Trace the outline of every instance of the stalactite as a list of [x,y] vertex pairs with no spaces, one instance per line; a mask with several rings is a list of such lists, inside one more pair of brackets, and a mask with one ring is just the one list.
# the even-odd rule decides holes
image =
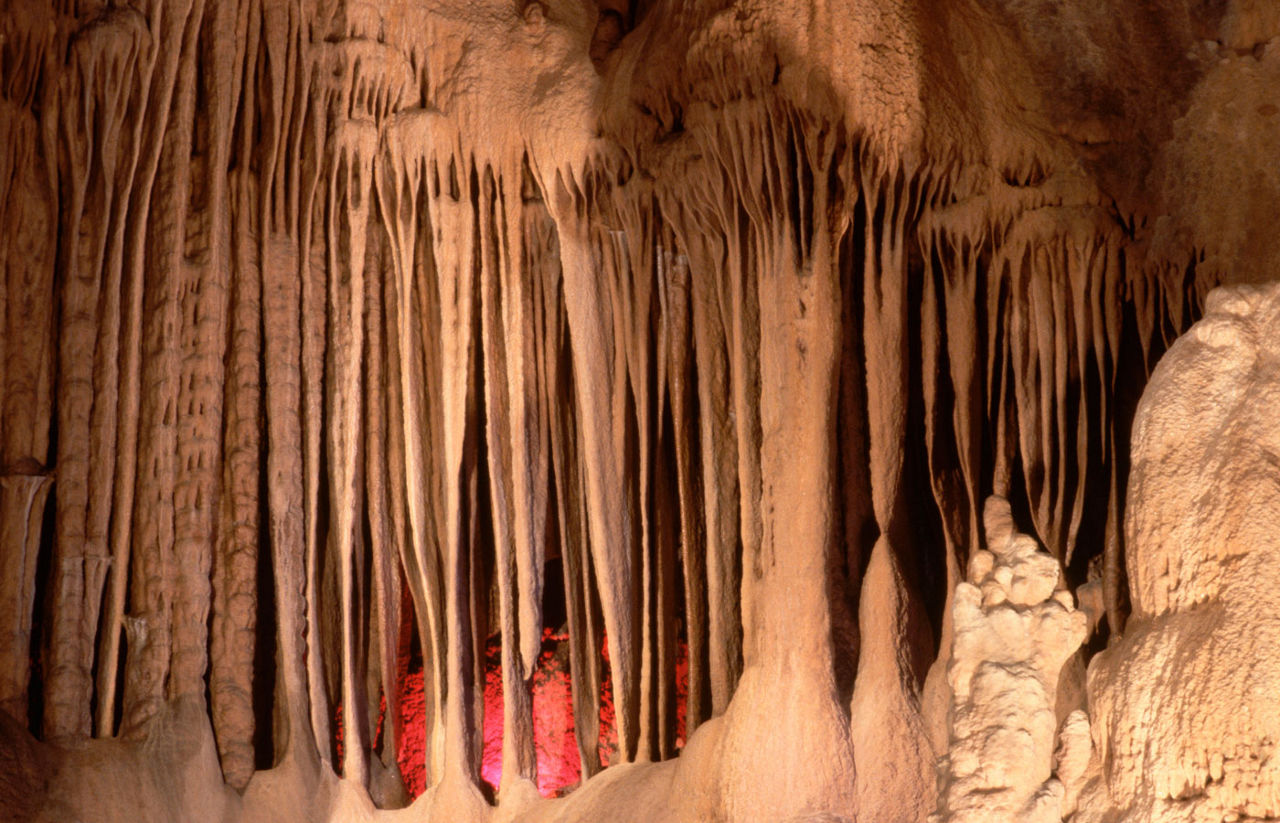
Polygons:
[[[937,374],[950,385],[951,419],[940,418],[935,424],[943,431],[929,438],[931,448],[953,449],[959,470],[958,484],[947,487],[948,473],[942,460],[934,461],[931,474],[937,499],[955,501],[948,507],[947,536],[958,561],[962,563],[980,537],[979,526],[983,441],[983,389],[985,374],[981,331],[983,323],[979,308],[985,301],[979,299],[986,291],[984,280],[988,272],[980,269],[980,257],[989,241],[985,235],[952,234],[943,230],[932,235],[925,250],[926,270],[926,289],[935,287],[934,306],[943,317],[932,333],[932,345],[940,347],[938,369],[922,368],[922,374]],[[939,265],[935,271],[930,264],[935,256]],[[926,403],[931,393],[926,389]]]
[[[676,755],[678,726],[682,715],[677,680],[678,635],[677,576],[680,553],[680,511],[678,494],[669,463],[664,460],[658,464],[654,473],[654,505],[655,511],[654,580],[650,596],[655,604],[654,670],[651,687],[655,694],[654,730],[655,760],[667,760]],[[666,446],[659,430],[657,457],[666,456]]]
[[14,472],[21,466],[12,466],[0,481],[0,514],[6,524],[4,550],[0,572],[3,576],[6,608],[4,616],[5,652],[0,662],[0,709],[19,719],[26,714],[28,700],[29,660],[25,652],[31,645],[32,619],[35,606],[36,575],[41,528],[46,500],[52,485],[48,477],[40,473],[25,475]]
[[[369,542],[372,570],[370,621],[371,677],[368,693],[371,697],[381,691],[385,707],[382,734],[381,769],[397,781],[401,778],[397,757],[400,741],[404,739],[404,718],[394,703],[401,692],[399,665],[400,630],[403,625],[401,607],[401,562],[405,525],[402,485],[394,481],[403,471],[403,457],[398,455],[400,439],[390,436],[403,425],[391,415],[390,398],[394,396],[394,387],[388,385],[387,372],[394,374],[387,316],[393,301],[387,296],[392,286],[379,277],[365,277],[364,333],[369,352],[363,377],[364,406],[367,411],[363,431],[363,472],[368,511]],[[384,244],[379,258],[385,260],[389,253]],[[371,709],[377,712],[377,700],[371,702]]]
[[730,411],[728,350],[718,297],[710,273],[718,269],[727,251],[708,246],[713,233],[695,230],[686,235],[678,235],[682,248],[686,249],[691,261],[691,307],[695,365],[699,376],[697,388],[700,455],[706,547],[706,586],[708,606],[707,646],[711,704],[709,714],[716,717],[725,711],[741,673],[742,658],[740,606],[737,595],[741,570],[738,554],[739,529],[736,443],[733,436],[734,417]]
[[[932,756],[918,703],[920,651],[931,643],[903,560],[909,550],[903,483],[904,449],[909,398],[907,273],[904,232],[909,212],[919,206],[912,201],[911,182],[903,171],[881,169],[867,157],[858,166],[867,217],[863,277],[863,332],[865,341],[871,495],[878,532],[864,575],[859,605],[860,644],[859,665],[850,707],[852,740],[881,740],[895,749],[880,753],[858,770],[857,807],[875,816],[919,816],[932,805],[930,771]],[[912,797],[909,808],[896,812],[897,798]],[[897,763],[892,774],[881,772],[881,763]]]
[[[320,560],[322,552],[320,485],[323,471],[322,428],[324,406],[327,285],[325,250],[324,186],[326,179],[325,159],[333,148],[327,144],[328,110],[332,90],[325,87],[320,77],[307,77],[317,90],[315,97],[307,96],[302,139],[313,159],[313,168],[305,169],[298,205],[298,267],[296,275],[301,282],[301,380],[304,559],[303,566],[303,600],[308,651],[305,660],[312,731],[324,763],[331,761],[331,706],[326,690],[320,606]],[[310,61],[302,70],[322,74],[327,65],[320,58],[309,54]],[[275,163],[284,164],[278,155]],[[276,177],[283,177],[282,167]]]
[[[845,147],[839,130],[811,127],[804,115],[778,105],[758,142],[744,141],[744,149],[724,158],[742,171],[733,193],[754,212],[744,244],[754,250],[758,281],[745,285],[756,294],[758,314],[743,332],[758,339],[758,381],[750,405],[759,411],[759,440],[747,441],[758,456],[760,540],[756,555],[744,544],[743,587],[744,675],[725,730],[729,814],[744,814],[743,805],[766,809],[769,817],[786,817],[794,810],[813,806],[821,794],[833,808],[848,808],[855,786],[833,783],[832,775],[852,773],[854,751],[833,684],[830,611],[825,577],[836,541],[831,501],[836,498],[834,447],[838,377],[840,302],[836,239],[845,221],[840,188],[835,183]],[[761,774],[764,762],[790,757],[802,750],[826,751],[829,765],[783,792],[767,779],[737,785],[737,774]],[[794,734],[785,742],[768,734],[762,722],[766,707],[781,707]],[[763,164],[747,154],[752,145],[765,153]]]
[[511,279],[499,267],[510,269],[496,223],[508,223],[492,169],[486,168],[480,190],[480,297],[489,480],[495,556],[494,564],[499,600],[503,698],[502,780],[504,789],[521,779],[532,780],[536,777],[530,680],[532,672],[523,653],[525,642],[516,558],[529,539],[516,524],[517,510],[529,517],[528,499],[517,494],[517,478],[529,461],[517,459],[518,441],[532,426],[522,420],[523,391],[518,398],[511,396],[511,382],[519,389],[522,359],[518,337],[513,340],[504,318],[523,309],[518,295],[507,291]]
[[522,169],[507,168],[499,181],[505,213],[503,232],[504,317],[503,322],[510,345],[508,379],[515,420],[523,423],[513,435],[513,463],[525,469],[515,474],[516,565],[519,584],[520,652],[526,673],[534,671],[540,651],[542,630],[550,463],[548,453],[549,403],[542,374],[548,322],[541,294],[547,274],[538,268],[545,264],[542,249],[531,252],[529,242],[539,240],[536,225],[546,219],[545,208],[525,203],[529,186],[527,164],[521,163]]
[[[160,152],[167,116],[147,117],[138,116],[136,181],[128,202],[128,212],[133,216],[126,227],[123,254],[125,292],[121,306],[121,322],[119,400],[115,477],[110,537],[111,569],[99,650],[97,735],[104,738],[115,732],[117,720],[117,674],[121,662],[120,645],[125,616],[133,548],[137,478],[139,473],[140,451],[138,447],[142,402],[142,351],[145,332],[143,311],[147,297],[145,266],[150,200],[158,170]],[[168,72],[153,51],[138,84],[147,111],[165,115],[169,99]],[[151,31],[152,43],[158,34],[153,23]]]
[[[257,141],[257,166],[261,171],[255,208],[259,216],[258,255],[262,275],[263,370],[266,448],[266,510],[276,613],[277,673],[275,703],[278,708],[273,731],[275,761],[307,764],[319,757],[326,739],[316,737],[315,715],[324,711],[312,704],[307,660],[319,657],[316,637],[307,633],[306,573],[307,519],[312,510],[307,507],[306,465],[313,451],[307,451],[304,380],[315,377],[313,371],[304,371],[303,291],[310,291],[307,245],[311,223],[311,205],[319,175],[317,162],[300,164],[291,187],[279,172],[282,156],[304,144],[310,152],[316,150],[316,130],[290,121],[295,101],[287,94],[300,94],[303,80],[299,47],[301,22],[287,9],[268,3],[250,7],[250,45],[259,44],[255,55],[255,84],[262,92],[263,116]],[[248,165],[251,155],[245,151],[240,160]]]
[[[185,149],[191,154],[180,258],[189,278],[181,299],[182,350],[177,401],[178,476],[173,491],[175,511],[173,557],[178,582],[173,615],[174,641],[170,696],[190,696],[205,701],[209,647],[210,575],[218,516],[222,458],[223,396],[229,289],[226,211],[226,166],[230,148],[233,79],[222,75],[235,61],[215,53],[204,53],[193,36],[192,55],[180,76],[193,111],[199,99],[213,114],[206,132],[195,128]],[[198,2],[192,16],[200,27],[226,25],[215,16],[220,6],[207,7]],[[192,112],[181,115],[196,122]]]
[[624,483],[625,499],[635,512],[633,560],[639,571],[638,588],[627,596],[639,625],[637,697],[634,754],[628,745],[622,745],[622,755],[646,762],[657,756],[658,693],[661,688],[657,661],[660,620],[655,604],[658,555],[653,510],[654,400],[651,396],[651,318],[656,236],[651,204],[643,198],[615,215],[615,227],[596,234],[597,252],[612,280],[608,285],[615,333],[617,373],[626,374],[626,387],[615,396],[614,417],[621,424],[624,440],[619,453],[630,482]]
[[559,233],[564,282],[564,294],[579,409],[579,420],[591,559],[600,595],[614,685],[620,754],[625,761],[633,757],[638,733],[640,676],[635,608],[638,579],[632,520],[630,506],[617,504],[625,499],[622,457],[625,374],[620,373],[625,362],[609,308],[608,280],[597,276],[596,266],[600,261],[592,253],[590,232],[586,228],[583,195],[576,182],[559,177],[549,205]]
[[[380,205],[391,240],[391,255],[395,272],[394,352],[401,379],[392,387],[400,402],[392,411],[400,417],[404,454],[409,540],[402,547],[401,557],[413,597],[424,654],[424,682],[432,682],[426,748],[428,777],[434,782],[442,777],[444,764],[446,649],[441,544],[444,538],[442,500],[446,493],[441,476],[428,456],[440,453],[443,415],[432,405],[428,414],[428,382],[438,374],[440,336],[429,334],[437,329],[439,292],[431,279],[435,274],[429,239],[419,244],[417,235],[434,229],[420,210],[426,199],[426,174],[430,157],[423,153],[435,142],[432,115],[422,110],[399,113],[386,127],[382,159],[376,168],[376,183]],[[426,419],[432,422],[424,428],[419,421]]]
[[[168,692],[175,638],[172,609],[192,606],[193,591],[180,592],[173,547],[176,535],[174,490],[178,480],[177,439],[181,340],[181,302],[189,272],[183,264],[181,231],[185,228],[186,206],[184,194],[189,184],[190,166],[178,152],[190,152],[192,121],[187,115],[194,104],[194,43],[201,16],[190,6],[167,20],[161,36],[181,45],[164,54],[164,64],[153,80],[158,111],[174,125],[160,142],[151,192],[155,219],[148,224],[145,240],[148,273],[165,272],[144,284],[143,310],[146,321],[142,335],[142,387],[146,387],[140,407],[138,492],[134,500],[135,542],[131,566],[130,607],[137,654],[127,654],[122,731],[141,735],[147,722],[157,714]],[[186,680],[182,685],[190,689],[195,685]]]
[[41,26],[38,18],[19,14],[0,16],[0,77],[0,145],[7,147],[0,155],[0,225],[21,225],[24,230],[0,235],[0,410],[0,634],[0,709],[19,719],[26,716],[31,675],[30,660],[39,550],[42,543],[45,502],[53,484],[47,470],[52,412],[53,359],[49,343],[55,337],[53,288],[55,241],[50,228],[56,220],[56,193],[42,152],[39,122],[29,107],[35,102],[44,64],[54,39],[53,26]]
[[[489,618],[492,602],[482,543],[482,499],[480,461],[478,457],[466,477],[464,501],[467,514],[467,526],[462,543],[468,551],[462,562],[464,579],[457,583],[462,594],[463,629],[467,644],[458,656],[463,667],[464,690],[460,698],[467,733],[463,739],[467,769],[472,776],[480,773],[484,754],[486,705],[485,691],[482,685],[486,680],[487,640],[492,630]],[[463,786],[471,802],[475,801],[477,793],[466,785],[477,786],[478,782],[473,776],[470,783]],[[478,401],[469,411],[469,417],[478,420],[481,416]],[[478,373],[480,364],[476,362],[473,367]],[[474,346],[479,349],[478,333]]]
[[[688,256],[676,254],[673,238],[669,238],[667,247],[661,250],[658,282],[661,323],[659,356],[666,379],[658,381],[668,400],[671,422],[667,436],[672,444],[675,461],[674,500],[667,506],[678,512],[678,522],[670,525],[677,529],[682,587],[684,630],[688,663],[687,702],[685,708],[686,736],[709,717],[709,708],[703,698],[708,685],[706,636],[708,632],[704,587],[707,576],[706,538],[697,515],[701,507],[700,486],[695,471],[693,393],[690,274]],[[664,573],[672,571],[662,566]]]
[[864,366],[861,301],[865,226],[865,212],[855,206],[850,209],[850,224],[841,238],[839,258],[842,300],[841,333],[842,343],[839,412],[836,435],[840,456],[841,507],[843,542],[841,553],[831,559],[836,571],[834,580],[843,583],[843,591],[832,591],[834,631],[833,651],[837,684],[842,698],[851,693],[857,668],[861,641],[856,612],[862,574],[874,535],[874,514],[871,508],[867,388]]
[[[759,327],[756,280],[758,266],[762,264],[750,237],[744,235],[744,225],[769,225],[764,203],[748,195],[740,202],[723,190],[712,196],[713,208],[719,209],[718,224],[725,239],[726,258],[718,293],[728,366],[728,384],[736,450],[738,485],[739,538],[741,542],[739,585],[732,594],[725,592],[720,596],[733,596],[740,601],[741,625],[749,624],[754,608],[754,579],[757,575],[761,536],[760,494],[761,488],[759,445],[760,441],[759,412],[754,402],[759,390],[759,341],[753,331]],[[742,148],[759,145],[761,137],[748,131],[760,127],[747,112],[728,116],[730,132],[722,137],[726,147],[711,150],[729,155],[718,157],[723,177],[722,185],[743,194],[763,189],[765,169]],[[742,642],[743,665],[749,665],[755,655],[744,627]]]
[[312,641],[305,634],[304,567],[301,554],[304,542],[300,404],[300,340],[291,331],[290,309],[296,311],[299,299],[297,284],[298,256],[287,239],[267,237],[262,244],[263,294],[263,326],[276,332],[264,338],[264,374],[268,445],[267,454],[268,530],[270,539],[277,614],[280,673],[277,701],[287,707],[288,724],[276,730],[277,756],[305,757],[315,751],[305,658]]
[[[133,80],[146,39],[141,19],[124,11],[83,31],[72,47],[75,73],[67,75],[57,94],[68,103],[68,116],[59,123],[60,141],[69,165],[66,186],[73,200],[63,223],[61,325],[67,331],[59,339],[58,461],[60,478],[57,508],[58,555],[54,594],[53,655],[48,675],[46,727],[51,737],[87,733],[91,725],[90,700],[95,634],[108,563],[107,535],[114,454],[116,348],[118,344],[119,266],[104,265],[110,236],[118,236],[110,222],[122,176],[126,176],[132,159],[121,155],[121,139]],[[106,396],[103,403],[94,404],[95,387]]]
[[357,623],[362,618],[359,592],[363,589],[363,581],[357,577],[356,560],[362,541],[357,524],[363,514],[359,449],[363,411],[361,384],[364,338],[366,240],[373,186],[372,165],[377,153],[377,132],[372,120],[347,120],[333,136],[333,166],[328,178],[328,251],[330,339],[327,348],[329,360],[326,372],[334,386],[327,394],[329,489],[333,539],[336,547],[341,595],[341,692],[344,738],[343,775],[364,784],[367,778],[365,729],[360,710],[365,698],[357,669],[364,651],[359,641]]
[[210,701],[224,774],[231,784],[243,789],[254,770],[253,664],[256,640],[260,494],[261,357],[262,343],[261,273],[250,229],[253,205],[247,180],[237,179],[233,185],[239,197],[233,256],[236,275],[231,296],[231,331],[225,406],[223,500],[219,542],[213,563],[214,622],[210,643]]
[[[1118,459],[1114,458],[1121,450],[1117,443],[1117,427],[1113,414],[1106,414],[1108,451],[1112,458],[1108,467],[1108,503],[1103,552],[1103,584],[1106,615],[1111,632],[1118,634],[1122,632],[1125,618],[1122,602],[1122,592],[1125,582],[1122,578],[1121,537],[1123,527]],[[1117,248],[1109,249],[1105,267],[1102,307],[1104,322],[1109,383],[1104,390],[1104,405],[1108,396],[1115,397],[1118,380],[1122,318],[1119,296],[1124,280],[1122,252]],[[1095,348],[1101,361],[1103,343],[1100,335],[1095,337]]]
[[[212,572],[213,579],[209,685],[210,703],[223,773],[228,783],[243,790],[255,769],[254,663],[257,641],[258,586],[257,581],[261,519],[262,387],[261,383],[262,335],[262,273],[254,239],[263,229],[255,219],[255,179],[242,170],[227,177],[228,217],[224,223],[228,236],[215,241],[226,245],[233,276],[230,286],[227,374],[224,398],[222,501]],[[249,19],[246,8],[235,19],[213,18],[223,27],[234,29],[245,49],[234,56],[231,96],[223,105],[233,108],[243,93],[250,104],[255,98],[252,85],[244,83],[251,61],[248,49],[257,44],[248,38]],[[241,158],[250,152],[248,130],[242,128],[225,141],[227,155],[235,150]],[[229,160],[226,156],[208,166],[209,174],[216,174]]]
[[[441,540],[443,595],[443,649],[439,659],[444,675],[442,780],[462,792],[466,803],[480,803],[474,784],[478,770],[478,755],[472,744],[472,645],[470,587],[469,504],[474,498],[477,451],[471,413],[477,398],[473,397],[472,372],[478,313],[475,301],[476,190],[476,169],[447,130],[431,135],[433,151],[426,188],[431,224],[431,244],[436,294],[441,334],[440,372],[442,431],[442,486],[444,519]],[[457,238],[467,238],[462,254],[451,244]]]
[[554,226],[530,225],[531,240],[525,248],[543,250],[546,255],[533,270],[542,272],[544,315],[547,319],[544,378],[546,395],[550,400],[549,447],[552,473],[555,483],[556,521],[559,539],[570,641],[571,690],[576,740],[583,776],[591,776],[601,769],[599,740],[601,676],[599,621],[593,592],[585,486],[576,447],[579,426],[571,399],[574,395],[566,313],[562,299],[559,267],[552,255],[555,251]]
[[[959,502],[939,507],[943,517],[944,560],[947,598],[939,633],[939,652],[926,677],[921,694],[921,716],[935,752],[947,747],[944,673],[947,669],[954,633],[950,604],[951,594],[960,578],[960,556],[976,546],[979,536],[971,526],[972,508],[966,509],[972,475],[964,470],[974,468],[965,464],[959,472],[954,469],[956,445],[960,438],[951,424],[964,425],[964,413],[954,407],[951,421],[945,413],[947,404],[958,402],[949,394],[945,376],[949,369],[947,342],[951,315],[976,310],[975,302],[949,301],[940,295],[947,293],[947,285],[936,282],[947,277],[945,266],[935,271],[935,255],[939,253],[937,235],[930,233],[922,236],[921,242],[924,265],[920,311],[921,377],[926,450],[928,455],[930,484],[935,500]],[[963,336],[976,326],[976,318],[969,316],[955,329]],[[954,370],[964,376],[965,363]],[[966,273],[962,267],[956,278],[963,278]],[[957,348],[972,350],[961,343]],[[956,396],[965,397],[957,389]]]
[[[362,521],[365,517],[361,449],[364,421],[373,411],[361,404],[365,350],[365,282],[370,264],[369,230],[378,231],[374,208],[374,165],[379,155],[379,124],[399,108],[408,80],[407,66],[396,50],[356,36],[320,48],[315,64],[326,84],[325,107],[333,116],[328,137],[329,165],[326,171],[324,240],[328,257],[322,269],[328,274],[326,316],[331,318],[325,348],[326,405],[326,460],[329,526],[341,600],[339,627],[341,655],[340,671],[343,742],[342,774],[363,784],[369,778],[366,750],[370,746],[365,685],[368,668],[366,636],[360,628],[367,618],[365,555]],[[329,550],[314,546],[309,581],[317,583],[320,554]],[[313,612],[312,627],[317,634],[322,627]]]

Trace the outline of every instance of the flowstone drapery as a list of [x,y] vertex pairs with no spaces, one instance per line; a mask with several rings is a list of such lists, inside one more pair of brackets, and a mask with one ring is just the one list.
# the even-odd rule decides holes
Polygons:
[[[832,3],[676,0],[123,0],[14,0],[0,11],[0,761],[0,797],[18,818],[66,819],[92,809],[124,819],[634,819],[922,821],[940,809],[936,776],[956,718],[947,672],[965,652],[955,592],[979,549],[1001,550],[980,514],[989,496],[1009,501],[1008,523],[1043,544],[1064,590],[1100,592],[1084,648],[1063,670],[1081,682],[1085,658],[1154,620],[1144,555],[1124,535],[1131,423],[1142,387],[1164,350],[1202,314],[1211,288],[1280,272],[1280,234],[1271,229],[1279,149],[1280,13],[1271,3],[850,0]],[[534,688],[548,628],[565,642],[581,785],[561,800],[539,799]],[[1201,784],[1200,760],[1170,755],[1139,768],[1158,774],[1081,793],[1081,815],[1134,806],[1148,785]],[[1124,675],[1110,650],[1096,662],[1087,692],[1126,717]],[[481,780],[486,725],[502,718],[499,786]],[[486,712],[486,666],[497,659],[503,704]]]

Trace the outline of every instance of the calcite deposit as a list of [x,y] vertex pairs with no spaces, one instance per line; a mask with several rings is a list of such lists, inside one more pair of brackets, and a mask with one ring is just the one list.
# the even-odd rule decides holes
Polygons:
[[1077,708],[1063,722],[1060,743],[1057,689],[1063,665],[1087,638],[1087,615],[1075,609],[1072,594],[1060,586],[1060,565],[1029,536],[1014,532],[1008,501],[991,497],[985,504],[984,525],[987,547],[971,554],[967,581],[958,584],[953,600],[954,640],[947,677],[952,696],[949,724],[951,734],[940,767],[942,786],[939,814],[930,817],[931,823],[961,823],[1002,820],[1024,823],[1060,822],[1071,811],[1090,752],[1087,715]]
[[1089,693],[1101,777],[1092,807],[1115,810],[1108,821],[1250,820],[1280,817],[1280,725],[1277,593],[1280,576],[1280,442],[1275,423],[1280,395],[1280,287],[1221,289],[1210,294],[1204,318],[1171,348],[1152,377],[1134,422],[1134,451],[1126,525],[1133,610],[1124,637],[1096,657],[1089,672]]
[[[51,821],[871,821],[1221,821],[1280,817],[1277,638],[1275,294],[1265,284],[1280,274],[1280,4],[1259,0],[8,0],[0,9],[0,819]],[[539,795],[539,660],[547,633],[563,638],[580,784],[554,800]],[[501,728],[497,769],[485,770],[485,728]],[[502,682],[500,707],[484,699],[490,677]]]

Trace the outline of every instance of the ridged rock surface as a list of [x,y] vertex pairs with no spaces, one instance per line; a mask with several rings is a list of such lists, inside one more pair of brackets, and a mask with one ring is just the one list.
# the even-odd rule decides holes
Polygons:
[[[1045,550],[1026,556],[1049,645],[1034,654],[996,626],[983,656],[1033,659],[1028,712],[1054,696],[1057,722],[1087,703],[1101,767],[1077,814],[1141,816],[1172,802],[1194,814],[1277,813],[1268,759],[1279,697],[1265,663],[1272,644],[1269,394],[1228,363],[1188,391],[1156,387],[1136,428],[1138,462],[1129,470],[1134,409],[1159,356],[1203,314],[1214,286],[1266,281],[1280,271],[1280,7],[1261,0],[12,0],[0,6],[0,713],[0,794],[20,818],[148,820],[661,820],[921,822],[940,808],[936,777],[955,720],[992,708],[948,684],[973,653],[963,571],[1017,530]],[[581,787],[555,801],[539,796],[534,681],[544,632],[565,635]],[[1205,347],[1269,342],[1267,301],[1233,291]],[[1046,784],[1047,721],[1037,713],[1027,773],[1007,783],[1022,805]],[[485,712],[502,712],[499,786],[483,780]],[[1222,432],[1160,440],[1152,425],[1176,414]],[[1061,586],[1088,611],[1086,645],[1062,660],[1079,629]],[[984,527],[982,505],[991,496],[1010,502],[997,527]],[[411,715],[403,711],[409,671],[423,683]],[[486,709],[484,684],[500,677],[503,703]],[[1209,367],[1175,356],[1161,374]],[[1168,658],[1205,645],[1217,658]],[[1045,602],[1049,562],[1061,575]]]

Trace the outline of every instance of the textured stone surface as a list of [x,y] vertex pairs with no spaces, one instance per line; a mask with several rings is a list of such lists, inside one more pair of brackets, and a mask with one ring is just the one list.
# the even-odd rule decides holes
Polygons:
[[1122,640],[1095,658],[1090,668],[1090,699],[1095,743],[1105,785],[1092,800],[1095,808],[1115,808],[1114,820],[1139,821],[1266,819],[1280,815],[1276,744],[1280,737],[1280,659],[1276,652],[1277,584],[1280,580],[1280,493],[1275,412],[1280,406],[1280,288],[1225,288],[1210,294],[1205,317],[1171,348],[1155,372],[1135,419],[1133,460],[1126,525],[1133,613]]
[[968,580],[957,587],[953,607],[955,633],[948,674],[952,697],[949,746],[940,766],[941,784],[939,811],[930,817],[931,823],[979,821],[1057,822],[1073,810],[1078,781],[1089,758],[1088,721],[1082,711],[1069,716],[1060,739],[1056,715],[1057,689],[1062,666],[1086,638],[1087,616],[1075,609],[1072,594],[1060,587],[1060,564],[1027,535],[1016,533],[1007,500],[989,497],[983,510],[987,548],[974,552],[969,561]]
[[[949,748],[947,716],[979,723],[1004,697],[953,693],[947,675],[985,658],[1033,660],[1015,726],[1034,731],[1005,809],[1069,810],[1084,779],[1081,814],[1140,816],[1177,796],[1188,814],[1274,814],[1267,759],[1276,689],[1265,666],[1271,626],[1265,383],[1179,356],[1196,391],[1157,387],[1135,429],[1138,461],[1129,475],[1130,428],[1140,391],[1161,353],[1202,314],[1212,286],[1271,278],[1280,268],[1275,220],[1280,16],[1267,0],[785,0],[13,0],[0,9],[0,703],[7,740],[42,766],[0,759],[0,797],[22,796],[24,817],[92,807],[126,821],[148,814],[235,819],[856,820],[916,823],[938,808],[935,759]],[[567,631],[574,727],[585,784],[566,799],[539,798],[532,680],[544,630]],[[1233,291],[1188,346],[1251,351],[1269,338],[1267,300]],[[421,669],[421,797],[402,811],[396,754],[409,730],[381,701],[401,695],[410,657]],[[483,790],[485,647],[501,638],[502,778],[495,798]],[[1091,737],[1111,756],[1082,765],[1084,658],[1109,642],[1090,679]],[[1228,662],[1171,662],[1196,637]],[[601,760],[602,703],[615,709],[617,748]],[[1082,623],[1063,588],[1079,591],[1093,641],[1071,657]],[[1161,425],[1205,439],[1164,459],[1152,450],[1183,445]],[[994,494],[1011,509],[984,527],[981,505]],[[680,648],[689,648],[687,698],[676,687]],[[1045,791],[1060,723],[1058,790]],[[1254,451],[1199,453],[1234,437]],[[1188,681],[1147,682],[1168,665]]]

